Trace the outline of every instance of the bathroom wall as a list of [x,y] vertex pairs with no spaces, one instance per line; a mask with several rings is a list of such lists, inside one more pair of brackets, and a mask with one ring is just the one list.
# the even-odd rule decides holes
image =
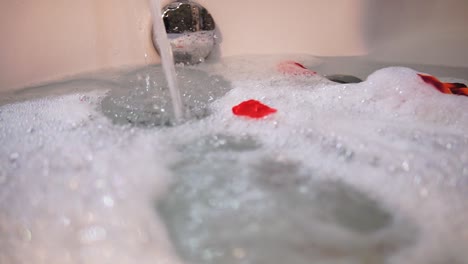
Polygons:
[[424,64],[434,64],[450,66],[468,67],[468,1],[464,0],[403,0],[381,1],[370,0],[364,5],[366,10],[363,18],[363,27],[366,32],[366,40],[368,51],[373,59],[386,62]]
[[[148,0],[86,0],[74,1],[52,0],[17,0],[15,1],[0,1],[0,34],[1,38],[0,61],[0,90],[14,89],[88,71],[125,65],[137,65],[158,62],[158,57],[154,50],[150,38],[150,14]],[[302,52],[315,54],[334,55],[361,54],[364,50],[358,20],[361,10],[361,0],[332,0],[326,1],[294,0],[286,2],[261,0],[253,1],[247,0],[227,1],[215,0],[200,0],[212,13],[221,32],[222,54],[227,55],[254,53]]]
[[[467,21],[468,0],[401,0],[385,1],[363,0],[295,0],[285,1],[263,0],[199,0],[212,14],[220,31],[221,55],[285,53],[304,53],[326,56],[345,56],[369,54],[379,60],[409,61],[419,63],[435,63],[468,67],[466,46],[468,42]],[[160,61],[150,41],[150,16],[148,0],[86,0],[74,1],[52,0],[17,0],[13,1],[0,1],[0,91],[16,89],[80,73],[115,67],[156,63]]]
[[51,0],[16,0],[14,1],[0,1],[0,90],[15,88],[51,80],[65,76],[98,69],[122,65],[141,64],[154,60],[156,56],[149,42],[149,11],[145,0],[85,0],[73,1]]
[[284,53],[300,53],[317,54],[326,56],[359,55],[366,53],[366,48],[363,38],[363,32],[360,21],[365,11],[364,7],[365,1],[359,0],[301,0],[283,1],[261,0],[252,1],[248,0],[227,1],[211,0],[200,0],[213,14],[222,34],[222,49],[223,55],[229,55],[250,53],[259,54]]

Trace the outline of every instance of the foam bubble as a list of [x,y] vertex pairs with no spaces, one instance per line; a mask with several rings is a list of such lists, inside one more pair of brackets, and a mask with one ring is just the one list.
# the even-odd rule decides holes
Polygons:
[[[464,263],[468,257],[464,249],[468,235],[468,188],[468,113],[464,110],[467,97],[442,94],[421,81],[414,70],[403,68],[387,68],[375,72],[360,84],[335,84],[319,76],[291,77],[277,74],[270,62],[254,63],[244,60],[195,66],[195,70],[217,74],[230,81],[232,90],[218,93],[216,85],[198,86],[196,96],[186,95],[187,102],[212,94],[213,98],[202,103],[212,112],[206,118],[171,127],[142,128],[131,124],[116,124],[102,112],[101,101],[114,92],[141,86],[146,90],[146,83],[159,80],[151,67],[126,74],[101,87],[91,82],[80,91],[0,105],[0,263],[182,263],[228,263],[287,260],[291,263],[308,263],[312,260],[330,263]],[[277,109],[277,113],[258,120],[234,116],[231,107],[249,99],[255,99]],[[203,80],[220,77],[204,75]]]

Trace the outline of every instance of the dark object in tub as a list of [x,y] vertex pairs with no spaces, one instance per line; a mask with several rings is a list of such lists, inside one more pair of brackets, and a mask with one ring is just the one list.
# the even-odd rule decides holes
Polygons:
[[[295,61],[281,61],[277,66],[277,71],[283,74],[291,76],[313,76],[317,75],[317,72],[311,70],[306,67],[302,64]],[[326,76],[324,76],[328,79],[334,82],[341,83],[359,83],[363,81],[359,78],[351,75],[338,74]]]
[[336,75],[332,75],[324,76],[331,81],[343,84],[348,83],[359,83],[363,81],[359,78],[351,75],[335,74]]

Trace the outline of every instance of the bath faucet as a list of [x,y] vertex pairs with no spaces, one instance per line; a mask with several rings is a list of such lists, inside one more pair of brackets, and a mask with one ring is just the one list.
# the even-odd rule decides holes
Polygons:
[[[192,64],[203,62],[213,49],[215,44],[215,24],[211,15],[204,7],[197,3],[189,0],[179,0],[170,3],[162,8],[162,15],[169,41],[171,45],[175,63]],[[154,46],[158,49],[154,35],[153,40]]]

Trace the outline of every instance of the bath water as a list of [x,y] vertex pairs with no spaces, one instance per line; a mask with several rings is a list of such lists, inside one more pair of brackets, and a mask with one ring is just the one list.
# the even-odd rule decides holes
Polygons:
[[[109,263],[292,263],[413,263],[417,264],[468,263],[468,124],[467,97],[443,94],[422,82],[413,69],[397,67],[376,70],[361,84],[336,84],[321,76],[291,76],[279,74],[275,67],[282,58],[247,56],[180,68],[179,76],[183,103],[196,115],[183,123],[173,127],[167,114],[171,99],[161,66],[151,66],[126,72],[95,75],[34,88],[3,97],[0,107],[0,263],[96,264]],[[248,99],[255,99],[279,111],[262,119],[251,119],[233,115],[232,107]],[[305,56],[294,58],[320,74],[319,60]]]

